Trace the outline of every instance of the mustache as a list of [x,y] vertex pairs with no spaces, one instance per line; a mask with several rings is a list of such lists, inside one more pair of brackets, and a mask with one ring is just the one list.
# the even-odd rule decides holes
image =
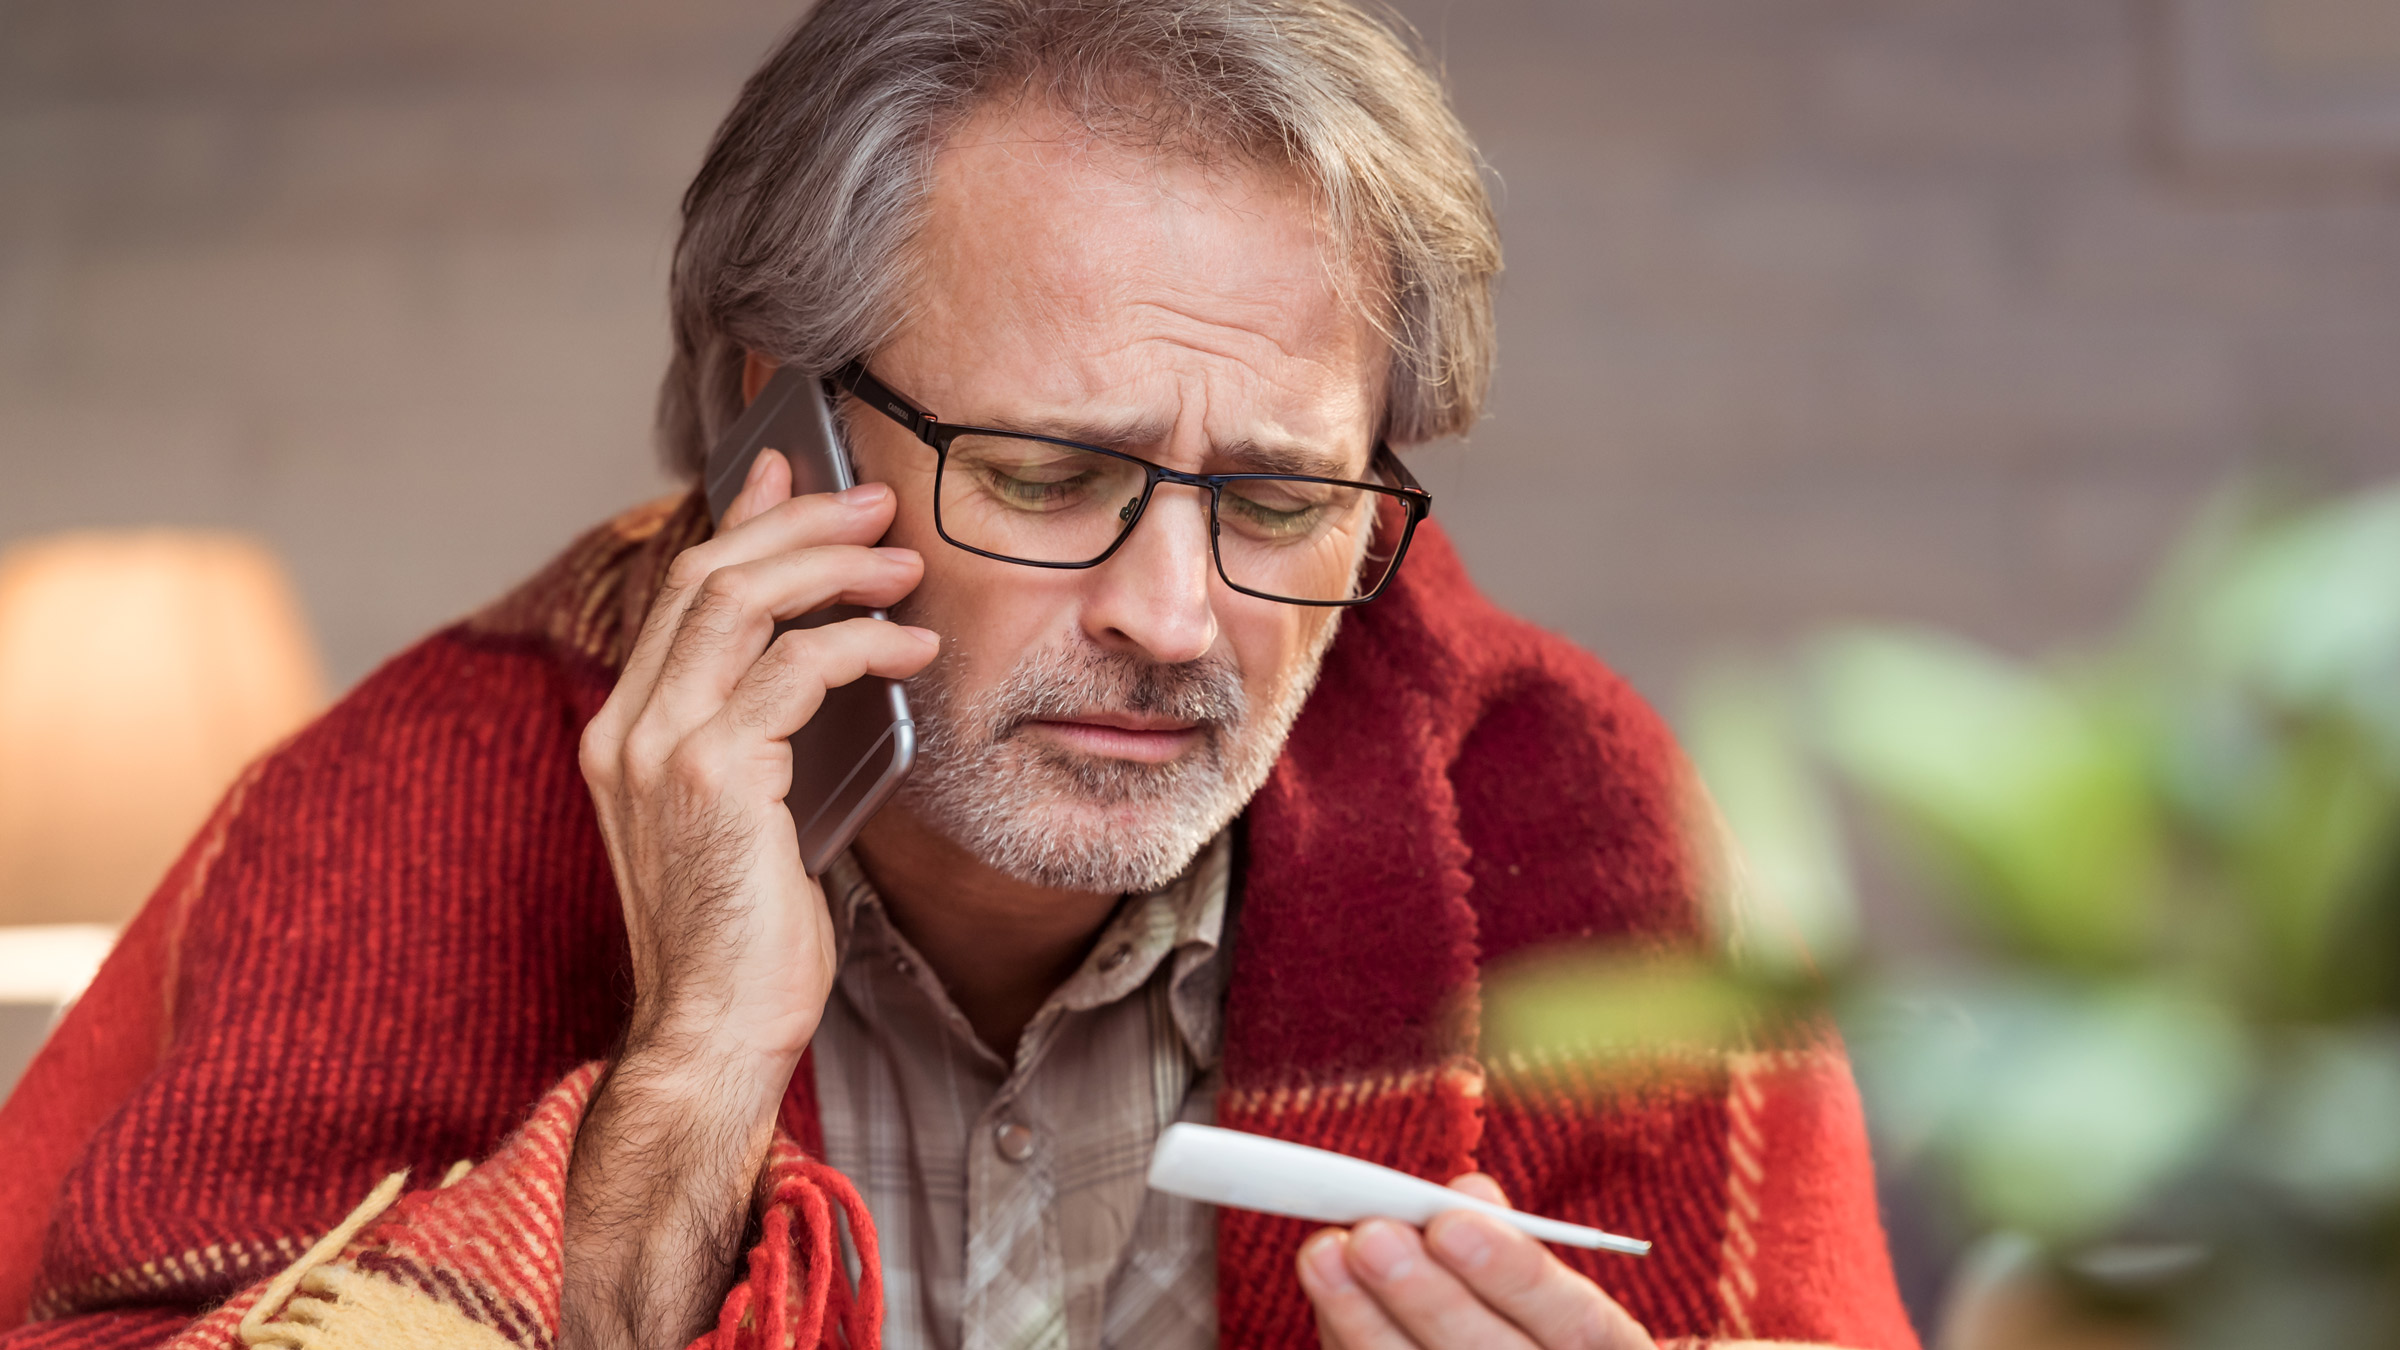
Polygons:
[[1011,738],[1030,723],[1068,718],[1097,711],[1123,712],[1191,722],[1212,733],[1241,725],[1248,715],[1248,700],[1237,671],[1228,660],[1207,658],[1168,666],[1129,654],[1081,648],[1039,652],[1022,663],[994,692],[987,721],[989,739],[995,743]]

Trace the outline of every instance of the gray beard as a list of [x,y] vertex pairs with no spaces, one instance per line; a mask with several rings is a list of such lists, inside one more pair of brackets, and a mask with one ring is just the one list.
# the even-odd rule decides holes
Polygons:
[[[972,700],[961,696],[952,647],[907,685],[920,746],[916,769],[897,796],[916,817],[998,871],[1030,884],[1095,893],[1142,893],[1159,888],[1179,875],[1203,847],[1235,818],[1266,780],[1321,668],[1323,655],[1340,623],[1328,623],[1291,677],[1253,710],[1234,664],[1221,658],[1166,666],[1081,643],[1031,652],[998,684]],[[1021,734],[1033,721],[1065,718],[1097,710],[1137,713],[1194,722],[1202,742],[1173,761],[1156,764],[1075,754]]]

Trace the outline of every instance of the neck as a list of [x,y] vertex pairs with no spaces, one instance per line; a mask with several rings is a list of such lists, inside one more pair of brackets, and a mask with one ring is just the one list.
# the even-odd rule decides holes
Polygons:
[[980,1039],[1005,1059],[1013,1059],[1019,1037],[1048,996],[1075,971],[1118,903],[1119,896],[1044,887],[1024,882],[993,869],[895,803],[882,809],[858,836],[853,851],[877,891],[894,926],[924,958]]

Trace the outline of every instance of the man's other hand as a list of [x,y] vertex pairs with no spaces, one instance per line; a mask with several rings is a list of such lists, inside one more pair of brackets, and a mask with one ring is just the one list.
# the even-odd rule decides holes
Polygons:
[[751,1196],[784,1091],[821,1019],[835,973],[834,934],[821,887],[805,874],[786,797],[794,771],[788,738],[815,714],[828,690],[871,674],[903,679],[923,668],[937,652],[933,633],[864,617],[774,636],[774,623],[837,603],[885,608],[920,581],[924,562],[913,550],[873,547],[894,518],[892,489],[871,483],[840,494],[791,498],[789,463],[773,450],[760,454],[716,536],[676,557],[613,692],[585,732],[579,753],[623,906],[636,990],[624,1046],[579,1129],[565,1196],[565,1269],[560,1338],[563,1350],[675,1350],[709,1325],[733,1276]]
[[[1621,1307],[1590,1280],[1566,1266],[1531,1237],[1485,1215],[1455,1210],[1437,1217],[1421,1235],[1413,1227],[1390,1220],[1369,1220],[1350,1229],[1328,1228],[1311,1237],[1298,1256],[1299,1279],[1315,1308],[1321,1342],[1329,1350],[1535,1350],[1653,1350],[1653,1340]],[[1507,1203],[1493,1179],[1476,1172],[1452,1181],[1452,1188],[1497,1203]]]

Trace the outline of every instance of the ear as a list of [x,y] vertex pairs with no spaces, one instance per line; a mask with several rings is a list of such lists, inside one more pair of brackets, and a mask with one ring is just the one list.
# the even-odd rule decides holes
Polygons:
[[754,400],[779,368],[777,363],[753,351],[745,350],[745,359],[742,374],[742,396],[745,407]]

